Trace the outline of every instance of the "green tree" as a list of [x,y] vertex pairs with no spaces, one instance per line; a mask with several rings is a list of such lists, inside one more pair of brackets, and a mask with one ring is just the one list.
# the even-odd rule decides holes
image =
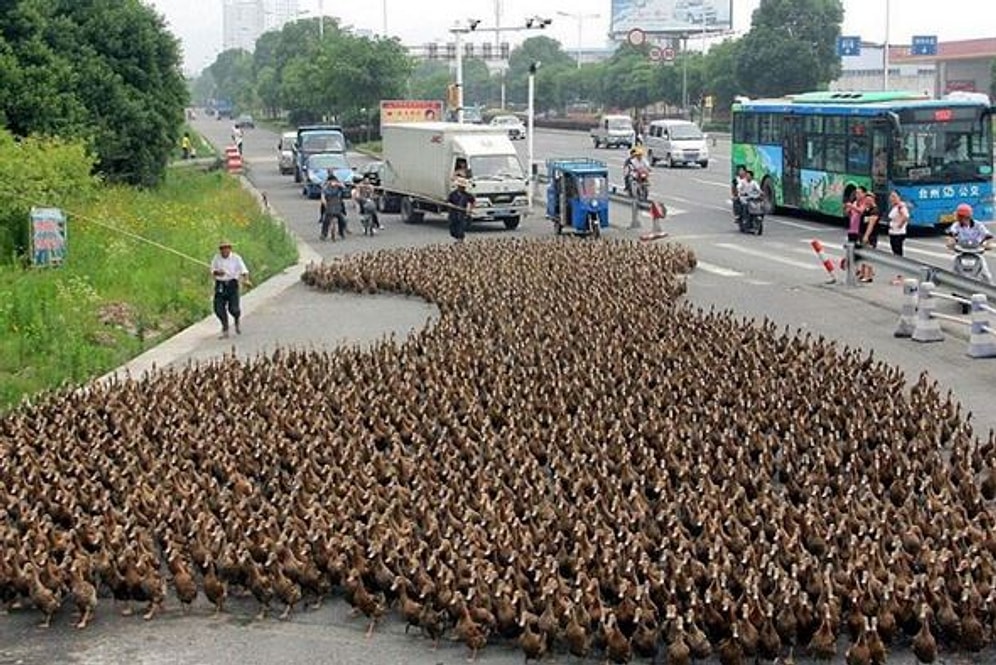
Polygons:
[[740,40],[730,39],[712,47],[706,55],[704,65],[704,93],[713,97],[714,111],[719,115],[726,117],[734,99],[741,89],[735,75],[735,70],[741,46]]
[[453,79],[448,62],[436,60],[423,60],[414,66],[408,81],[407,97],[414,99],[441,100],[445,98],[447,86]]
[[823,88],[840,75],[840,60],[836,53],[836,42],[843,18],[843,7],[840,0],[762,0],[752,16],[752,29],[742,38],[734,74],[746,93],[752,96],[779,96],[785,94]]
[[255,97],[255,79],[253,67],[254,62],[251,54],[241,49],[229,49],[219,54],[214,63],[207,68],[207,72],[216,82],[216,98],[230,101],[240,109],[247,109],[252,108]]
[[525,39],[523,43],[511,51],[506,76],[506,89],[508,101],[526,104],[528,71],[531,64],[535,62],[541,63],[540,73],[543,69],[550,70],[556,70],[559,66],[572,64],[576,61],[564,51],[559,41],[543,35]]
[[154,185],[163,175],[168,158],[175,145],[189,94],[181,71],[178,41],[166,30],[162,18],[138,0],[12,0],[0,14],[0,114],[7,128],[17,135],[42,134],[81,137],[91,142],[97,156],[96,168],[109,179],[144,185]]

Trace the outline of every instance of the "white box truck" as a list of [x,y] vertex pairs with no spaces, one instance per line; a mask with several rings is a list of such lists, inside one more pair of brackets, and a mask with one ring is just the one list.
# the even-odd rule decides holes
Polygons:
[[405,223],[420,223],[426,212],[444,214],[448,212],[446,201],[453,188],[454,174],[459,170],[465,173],[476,200],[471,222],[501,221],[507,229],[515,229],[528,212],[527,179],[522,164],[505,128],[442,122],[418,122],[420,123],[387,124],[382,127],[382,147],[384,164],[381,175],[382,210],[400,212]]

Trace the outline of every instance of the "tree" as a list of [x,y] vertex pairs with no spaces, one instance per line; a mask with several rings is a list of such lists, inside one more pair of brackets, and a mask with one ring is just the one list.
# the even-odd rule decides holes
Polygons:
[[167,32],[162,18],[138,0],[13,0],[0,13],[0,116],[8,129],[19,137],[34,134],[72,136],[90,140],[97,156],[96,169],[109,179],[151,186],[161,178],[178,137],[188,94],[181,70],[178,40]]
[[563,50],[562,45],[557,41],[544,35],[524,39],[522,44],[512,50],[509,56],[508,70],[506,74],[506,87],[507,95],[510,99],[521,100],[522,104],[526,103],[528,73],[530,65],[535,62],[541,62],[541,69],[556,69],[558,65],[570,65],[575,62],[573,58]]
[[730,108],[735,97],[741,90],[735,75],[735,67],[739,56],[741,45],[740,41],[731,39],[714,46],[710,49],[706,55],[704,66],[705,79],[704,93],[713,97],[714,108],[719,110],[719,115],[726,116],[726,111]]
[[843,8],[840,0],[762,0],[752,17],[752,26],[740,45],[735,69],[736,77],[746,93],[752,96],[778,96],[789,93],[824,88],[841,73],[840,59],[836,54],[836,42],[843,18]]

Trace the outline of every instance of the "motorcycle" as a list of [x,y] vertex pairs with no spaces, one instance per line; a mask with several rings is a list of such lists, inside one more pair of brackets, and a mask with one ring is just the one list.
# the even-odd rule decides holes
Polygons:
[[763,227],[765,210],[763,196],[756,196],[754,197],[741,197],[739,209],[738,226],[741,232],[753,234],[758,236],[763,234]]
[[986,281],[983,275],[983,256],[987,249],[986,244],[975,244],[971,245],[958,243],[951,247],[955,254],[953,266],[953,271],[960,276],[981,281]]
[[639,201],[644,202],[648,200],[649,196],[649,171],[646,169],[639,169],[632,173],[629,178],[629,193],[631,197],[635,198]]

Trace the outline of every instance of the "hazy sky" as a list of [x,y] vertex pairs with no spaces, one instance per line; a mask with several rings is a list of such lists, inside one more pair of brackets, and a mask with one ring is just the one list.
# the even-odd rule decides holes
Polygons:
[[[495,0],[366,0],[361,2],[345,0],[299,0],[301,10],[317,13],[321,2],[327,15],[339,17],[344,24],[381,33],[382,11],[386,2],[388,34],[400,37],[405,44],[423,44],[429,41],[449,41],[448,29],[457,20],[480,18],[483,26],[495,26]],[[983,37],[996,37],[996,24],[991,17],[991,0],[891,0],[890,38],[893,43],[907,42],[913,34],[937,34],[942,41]],[[603,46],[609,26],[611,0],[502,0],[502,26],[521,24],[526,17],[536,15],[551,17],[555,20],[545,33],[572,49],[578,44],[578,23],[576,19],[557,15],[558,11],[587,15],[598,14],[599,18],[586,17],[582,21],[582,41],[585,46]],[[222,38],[222,0],[144,0],[165,16],[171,29],[183,42],[186,70],[196,71],[211,63],[220,50]],[[858,35],[869,41],[882,41],[885,32],[887,0],[844,0],[845,14],[843,33]],[[761,0],[733,0],[734,26],[736,30],[748,30],[750,16]],[[513,44],[536,33],[505,33],[502,38]]]

